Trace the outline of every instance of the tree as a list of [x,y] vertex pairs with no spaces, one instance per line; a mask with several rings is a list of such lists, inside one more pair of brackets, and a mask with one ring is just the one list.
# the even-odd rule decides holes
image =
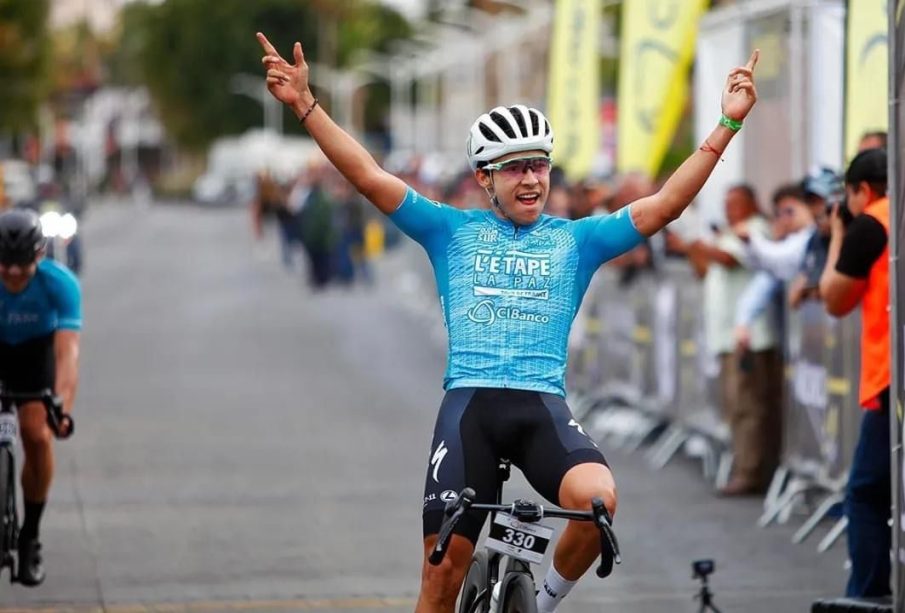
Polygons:
[[15,135],[33,128],[37,125],[37,110],[47,94],[49,86],[48,77],[49,54],[50,48],[48,33],[49,0],[0,0],[0,85],[0,133]]
[[123,49],[111,62],[111,74],[122,83],[146,83],[149,88],[162,121],[176,142],[189,149],[201,149],[219,136],[237,133],[261,124],[262,110],[253,100],[231,93],[230,82],[234,75],[243,73],[261,76],[263,86],[260,48],[254,36],[255,31],[264,31],[284,55],[290,54],[292,42],[303,41],[307,58],[315,62],[328,36],[334,35],[331,55],[341,64],[351,59],[355,49],[382,47],[388,40],[408,35],[408,26],[400,16],[387,9],[366,3],[345,0],[308,2],[292,0],[168,0],[157,5],[137,3],[126,6],[122,18]]

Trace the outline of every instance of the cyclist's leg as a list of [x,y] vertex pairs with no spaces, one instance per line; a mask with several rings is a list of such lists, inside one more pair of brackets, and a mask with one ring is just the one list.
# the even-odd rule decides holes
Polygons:
[[[597,463],[584,463],[571,468],[562,479],[559,494],[559,503],[563,508],[583,510],[590,510],[593,497],[601,497],[612,517],[616,509],[617,497],[614,478],[608,467]],[[600,538],[598,529],[590,522],[581,522],[569,521],[557,545],[554,555],[554,566],[566,580],[577,580],[588,570],[600,554]]]
[[438,535],[434,534],[424,538],[424,556],[421,589],[415,611],[417,613],[453,612],[458,594],[470,564],[475,547],[475,543],[467,537],[457,534],[453,535],[444,559],[438,566],[431,566],[427,560],[437,540]]
[[[24,454],[21,481],[25,506],[25,516],[21,535],[22,539],[37,538],[40,519],[48,494],[54,471],[53,436],[47,424],[46,410],[41,402],[30,402],[19,407],[20,432]],[[27,393],[53,388],[55,380],[55,367],[53,335],[23,342],[15,351],[18,362],[17,367],[11,368],[6,383],[7,388],[11,391]]]
[[469,486],[476,491],[476,502],[491,503],[495,500],[498,459],[484,431],[482,416],[487,414],[484,390],[459,389],[448,392],[441,406],[436,423],[426,479],[423,514],[424,556],[421,589],[416,609],[418,613],[429,612],[453,611],[458,593],[467,571],[471,557],[486,515],[474,513],[463,516],[452,539],[444,561],[438,566],[429,565],[427,559],[435,543],[442,521],[446,500]]
[[[47,498],[54,471],[54,460],[52,434],[47,424],[46,411],[42,403],[30,402],[19,408],[20,429],[25,459],[23,466],[21,480],[24,499],[27,507],[37,504],[43,505]],[[40,513],[36,518],[27,517],[23,533],[29,532],[33,529],[35,533],[26,536],[36,537]]]
[[[595,443],[573,417],[564,400],[560,397],[548,394],[538,394],[535,401],[529,402],[523,411],[531,422],[521,447],[522,453],[517,462],[534,488],[548,500],[566,509],[590,510],[593,497],[600,497],[611,514],[615,513],[617,499],[614,479],[604,457]],[[591,566],[599,555],[599,532],[593,523],[569,521],[560,539],[554,554],[552,567],[548,573],[538,598],[539,608],[549,611],[565,596],[574,584]]]

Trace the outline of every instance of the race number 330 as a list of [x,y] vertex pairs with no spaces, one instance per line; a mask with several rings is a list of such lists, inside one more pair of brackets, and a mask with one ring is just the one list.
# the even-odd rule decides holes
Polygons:
[[484,543],[487,548],[521,560],[530,563],[538,564],[543,561],[543,557],[554,532],[552,528],[539,524],[521,522],[509,515],[498,513],[491,524],[488,537]]

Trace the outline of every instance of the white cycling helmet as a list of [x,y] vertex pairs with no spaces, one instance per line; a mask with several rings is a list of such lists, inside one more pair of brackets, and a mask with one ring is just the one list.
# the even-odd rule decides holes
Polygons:
[[509,107],[499,106],[480,116],[471,127],[467,143],[467,154],[471,168],[475,170],[495,159],[510,153],[535,150],[542,150],[549,155],[553,148],[553,132],[547,119],[539,110],[521,105],[516,105]]

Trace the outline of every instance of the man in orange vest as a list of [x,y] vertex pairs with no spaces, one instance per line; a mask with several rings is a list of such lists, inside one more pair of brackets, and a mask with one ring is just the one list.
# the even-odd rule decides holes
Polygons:
[[848,519],[848,546],[852,569],[846,591],[847,597],[876,597],[890,594],[890,561],[891,533],[888,523],[891,513],[890,420],[890,391],[889,254],[888,245],[889,223],[889,201],[887,195],[887,156],[884,148],[861,151],[852,161],[845,175],[847,205],[854,219],[846,226],[837,207],[832,216],[832,230],[827,263],[820,281],[820,291],[828,312],[837,317],[845,315],[860,305],[862,310],[861,367],[859,402],[864,411],[859,439],[852,462],[847,489],[845,512]]

